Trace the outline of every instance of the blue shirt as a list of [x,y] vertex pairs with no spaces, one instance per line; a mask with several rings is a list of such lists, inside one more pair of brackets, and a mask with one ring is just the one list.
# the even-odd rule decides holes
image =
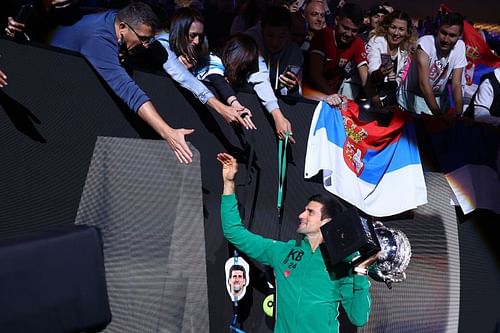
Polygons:
[[170,48],[169,35],[167,32],[161,32],[156,37],[156,39],[163,47],[167,51],[168,55],[167,61],[163,65],[165,72],[170,75],[173,80],[174,80],[184,88],[190,91],[202,104],[206,104],[208,100],[214,96],[212,92],[202,83],[195,78],[192,73],[185,68],[180,62],[174,51]]
[[70,26],[61,26],[56,29],[50,41],[50,45],[78,52],[83,55],[117,95],[136,113],[145,102],[149,101],[149,97],[143,92],[122,66],[119,59],[119,45],[115,30],[116,11],[107,11],[101,13],[86,15],[74,24]]

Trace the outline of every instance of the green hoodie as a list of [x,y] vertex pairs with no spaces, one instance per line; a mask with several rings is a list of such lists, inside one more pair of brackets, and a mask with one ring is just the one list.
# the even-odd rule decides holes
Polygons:
[[328,270],[320,248],[313,252],[306,237],[300,242],[293,240],[286,242],[278,241],[257,235],[247,230],[242,223],[238,210],[236,195],[222,195],[221,210],[222,226],[224,235],[228,241],[235,245],[237,249],[254,259],[273,268],[276,281],[276,317],[275,332],[281,333],[288,332],[306,333],[331,332],[339,332],[338,313],[338,307],[341,303],[351,322],[357,326],[362,326],[367,323],[370,311],[370,301],[368,277],[353,274],[348,264],[332,267]]

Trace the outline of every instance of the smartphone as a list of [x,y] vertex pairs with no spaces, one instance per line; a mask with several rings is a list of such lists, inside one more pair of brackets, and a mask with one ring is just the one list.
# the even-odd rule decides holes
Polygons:
[[296,75],[298,74],[300,70],[300,66],[292,65],[287,65],[285,69],[282,74],[286,76],[287,71],[288,72],[291,72]]
[[392,66],[392,59],[390,55],[391,54],[383,53],[381,55],[381,64],[383,67],[387,67]]
[[25,24],[27,22],[34,11],[35,10],[35,6],[32,4],[25,4],[23,5],[22,5],[15,18],[13,19],[17,22]]

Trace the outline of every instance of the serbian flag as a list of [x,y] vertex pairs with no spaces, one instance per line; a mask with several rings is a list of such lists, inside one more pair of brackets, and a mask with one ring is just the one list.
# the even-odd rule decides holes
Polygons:
[[379,126],[377,121],[363,122],[359,120],[359,109],[356,103],[349,101],[348,106],[341,111],[321,101],[316,108],[310,129],[305,162],[305,178],[311,178],[322,170],[324,187],[330,192],[352,204],[364,212],[373,216],[381,217],[395,215],[414,208],[427,202],[426,188],[413,124],[409,115],[399,111],[395,111],[388,127]]
[[467,65],[464,71],[465,73],[466,84],[470,86],[474,84],[477,85],[482,75],[492,71],[496,68],[500,66],[500,58],[491,52],[490,48],[475,28],[471,24],[464,20],[464,32],[463,37],[466,48]]

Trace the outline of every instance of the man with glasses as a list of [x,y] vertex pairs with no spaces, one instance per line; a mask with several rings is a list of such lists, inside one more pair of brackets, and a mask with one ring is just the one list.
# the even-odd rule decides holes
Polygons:
[[186,143],[185,136],[193,132],[193,129],[175,129],[169,126],[162,118],[149,98],[128,74],[122,64],[129,55],[147,48],[154,39],[156,29],[159,25],[159,20],[148,5],[140,2],[130,4],[118,12],[114,11],[107,11],[95,14],[86,15],[72,26],[60,26],[55,32],[50,42],[51,45],[78,52],[84,56],[118,96],[168,143],[178,159],[182,163],[190,163],[192,159],[192,153]]

